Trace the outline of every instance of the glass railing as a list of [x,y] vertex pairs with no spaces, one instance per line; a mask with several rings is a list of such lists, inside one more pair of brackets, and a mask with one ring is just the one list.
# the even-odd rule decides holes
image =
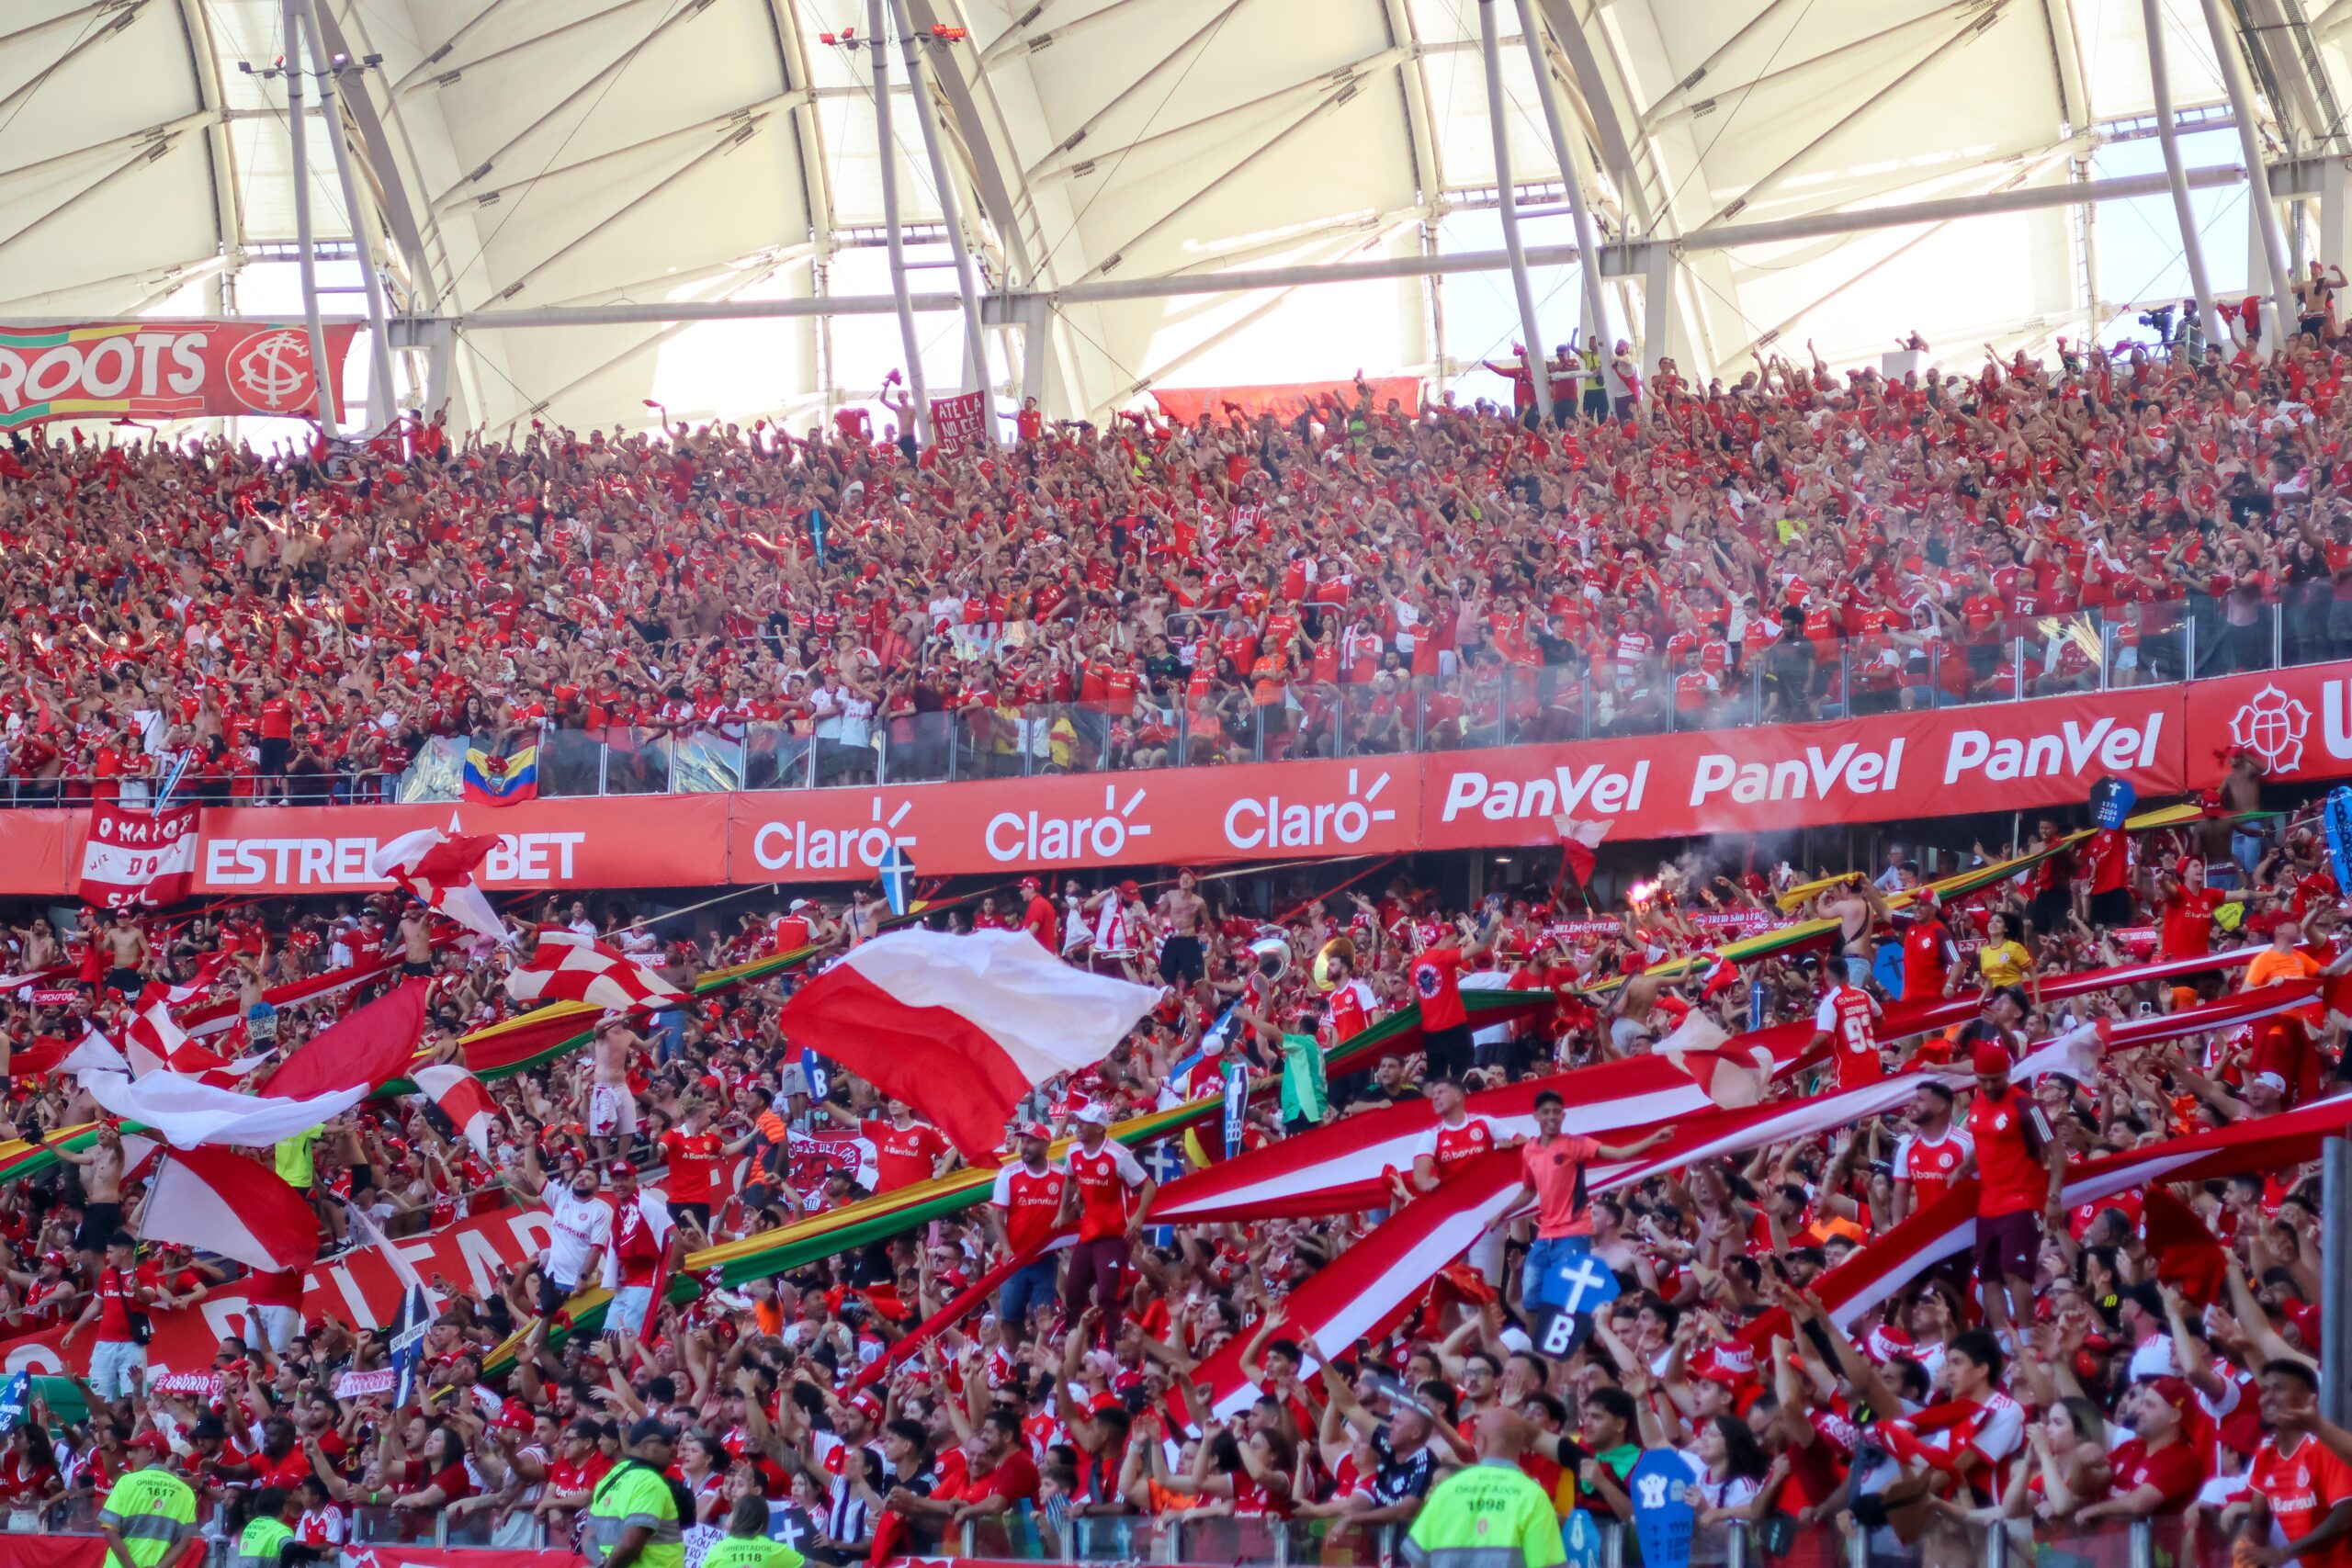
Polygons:
[[[2352,657],[2352,640],[2331,635],[2329,598],[2237,606],[2225,598],[1997,621],[1931,639],[1898,630],[1846,637],[1771,642],[1736,649],[1672,638],[1665,649],[1620,645],[1548,667],[1513,663],[1483,650],[1437,673],[1326,681],[1303,678],[1263,689],[1229,682],[1205,692],[1142,693],[1123,713],[1096,703],[976,706],[841,721],[548,730],[538,738],[538,794],[548,798],[833,788],[1469,750],[1837,719],[2178,682]],[[430,739],[396,774],[339,773],[294,781],[298,802],[452,802],[461,797],[466,751],[484,737]],[[0,806],[85,805],[91,780],[0,778]],[[239,786],[217,780],[179,795],[226,802]],[[137,804],[152,786],[141,780],[107,786]]]
[[[2080,1527],[2025,1517],[1998,1520],[1981,1509],[1967,1517],[1947,1511],[1901,1528],[1824,1524],[1792,1529],[1784,1515],[1763,1528],[1736,1524],[1702,1529],[1690,1539],[1690,1568],[2231,1568],[2231,1540],[2210,1517],[2166,1517]],[[1015,1512],[951,1527],[934,1551],[975,1560],[1176,1565],[1314,1564],[1323,1568],[1385,1568],[1401,1561],[1406,1525],[1357,1525],[1345,1517],[1307,1519],[1232,1516],[1212,1507],[1188,1512],[1095,1517],[1025,1505]],[[543,1525],[524,1509],[410,1510],[367,1506],[348,1509],[349,1549],[399,1545],[493,1551],[546,1550],[552,1544]],[[0,1505],[0,1534],[96,1535],[96,1504],[86,1492],[42,1502]],[[1617,1521],[1563,1520],[1564,1539],[1595,1529],[1599,1568],[1627,1568],[1640,1558],[1631,1536]],[[204,1506],[198,1529],[217,1542],[226,1527],[218,1506]],[[774,1499],[771,1510],[781,1519],[786,1501]]]

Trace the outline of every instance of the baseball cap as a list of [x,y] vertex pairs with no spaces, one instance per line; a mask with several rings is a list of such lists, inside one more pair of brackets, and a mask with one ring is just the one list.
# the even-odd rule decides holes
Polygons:
[[608,1173],[613,1179],[634,1179],[638,1174],[637,1169],[633,1163],[625,1159],[614,1161],[609,1168]]
[[2287,1087],[2286,1081],[2282,1076],[2275,1071],[2264,1070],[2255,1074],[2249,1081],[2249,1085],[2265,1085],[2275,1091],[2284,1094]]
[[1021,1126],[1019,1135],[1023,1138],[1051,1142],[1051,1131],[1044,1122],[1033,1122]]
[[1979,1076],[2006,1075],[2013,1066],[2012,1060],[2006,1047],[1996,1042],[1986,1041],[1978,1043],[1973,1051],[1972,1060],[1973,1070]]
[[2193,1397],[2189,1385],[2182,1378],[2167,1375],[2150,1379],[2146,1385],[2150,1391],[2177,1412],[2186,1412]]
[[639,1419],[629,1427],[628,1441],[632,1446],[654,1440],[674,1443],[677,1430],[669,1424],[650,1416]]
[[788,913],[797,913],[805,908],[810,908],[814,900],[805,897],[800,897],[791,901],[788,907]]
[[1106,1128],[1112,1124],[1113,1117],[1109,1108],[1096,1103],[1090,1103],[1076,1111],[1076,1120]]
[[1023,876],[1018,884],[1020,890],[1033,892],[1039,891],[1041,887],[1039,880],[1034,876]]
[[1140,890],[1138,883],[1129,878],[1118,884],[1118,891],[1124,896],[1129,897],[1138,897]]
[[136,1435],[125,1445],[129,1450],[148,1451],[160,1455],[168,1455],[170,1451],[169,1442],[161,1433],[152,1430]]
[[878,1423],[882,1420],[884,1413],[882,1405],[869,1393],[861,1392],[854,1396],[847,1402],[850,1408],[856,1410],[866,1417],[871,1422]]

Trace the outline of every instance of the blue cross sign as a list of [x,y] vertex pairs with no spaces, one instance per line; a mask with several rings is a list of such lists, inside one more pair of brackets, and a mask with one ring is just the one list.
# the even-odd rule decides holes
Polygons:
[[1616,1274],[1593,1258],[1581,1243],[1575,1243],[1565,1255],[1556,1255],[1539,1292],[1539,1298],[1566,1313],[1590,1314],[1621,1292]]
[[914,873],[913,863],[901,846],[893,843],[886,850],[877,864],[887,904],[894,917],[903,918],[907,913],[911,898]]

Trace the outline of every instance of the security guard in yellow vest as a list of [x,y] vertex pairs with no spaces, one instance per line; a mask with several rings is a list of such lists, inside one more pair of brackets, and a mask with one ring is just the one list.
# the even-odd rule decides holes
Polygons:
[[805,1568],[805,1557],[790,1545],[769,1538],[770,1511],[765,1498],[752,1494],[738,1499],[730,1515],[726,1536],[706,1551],[701,1568]]
[[1476,1427],[1481,1462],[1453,1473],[1430,1491],[1409,1530],[1402,1554],[1411,1568],[1559,1568],[1566,1557],[1558,1518],[1544,1488],[1518,1466],[1534,1433],[1531,1424],[1514,1413],[1499,1408],[1481,1413]]
[[666,1424],[648,1416],[631,1427],[626,1458],[598,1481],[592,1492],[583,1542],[588,1560],[603,1568],[684,1568],[683,1514],[666,1472],[673,1460],[675,1431]]
[[98,1529],[106,1541],[112,1568],[157,1568],[197,1531],[197,1499],[190,1485],[162,1465],[170,1453],[166,1440],[158,1433],[147,1432],[131,1438],[125,1450],[134,1467],[111,1487],[98,1515]]
[[317,1560],[323,1553],[296,1539],[290,1521],[300,1517],[299,1494],[274,1485],[235,1494],[230,1505],[230,1526],[236,1537],[230,1554],[230,1568],[290,1568]]

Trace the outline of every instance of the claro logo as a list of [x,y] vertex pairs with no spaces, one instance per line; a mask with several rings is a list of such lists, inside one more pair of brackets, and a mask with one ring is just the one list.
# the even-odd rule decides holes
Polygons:
[[837,829],[812,825],[805,819],[772,820],[763,824],[752,837],[752,853],[759,865],[765,870],[833,871],[855,867],[876,868],[891,846],[911,850],[917,841],[915,835],[898,831],[911,810],[911,802],[901,800],[893,808],[878,795],[871,800],[871,823],[862,828]]
[[1396,810],[1376,804],[1392,779],[1385,770],[1359,793],[1359,770],[1349,769],[1344,799],[1289,801],[1275,794],[1237,799],[1227,807],[1222,826],[1229,846],[1245,851],[1267,848],[1306,849],[1361,843],[1374,823],[1395,820]]
[[1102,816],[1059,817],[1038,812],[1001,811],[989,820],[983,840],[990,857],[1000,863],[1025,862],[1069,863],[1090,857],[1108,862],[1119,858],[1131,840],[1150,836],[1151,825],[1132,820],[1148,792],[1136,787],[1122,804],[1116,784],[1105,786]]

